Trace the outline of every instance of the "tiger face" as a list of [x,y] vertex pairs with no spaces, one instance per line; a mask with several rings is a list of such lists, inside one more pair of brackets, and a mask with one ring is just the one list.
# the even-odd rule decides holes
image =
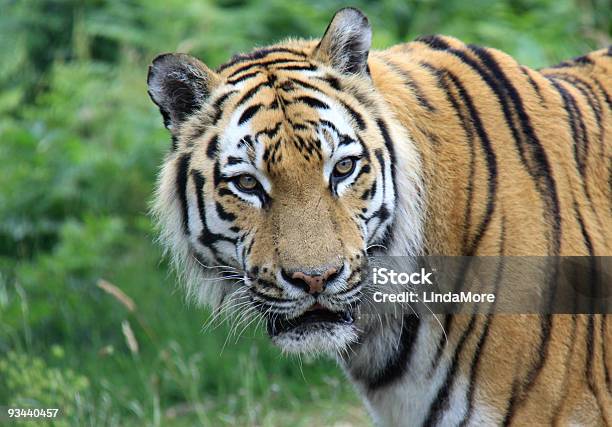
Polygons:
[[[158,106],[173,138],[173,149],[166,159],[159,181],[155,209],[162,231],[162,241],[167,245],[187,283],[190,295],[221,310],[225,307],[238,307],[236,317],[257,315],[265,318],[272,341],[288,352],[338,351],[357,340],[361,328],[353,317],[364,291],[364,267],[369,249],[391,245],[390,225],[394,222],[397,178],[392,166],[395,160],[392,139],[406,139],[385,106],[378,101],[368,74],[367,61],[371,32],[367,19],[357,10],[345,9],[335,16],[320,42],[294,41],[238,56],[214,72],[195,58],[182,54],[161,55],[154,60],[149,71],[149,95]],[[416,183],[410,181],[403,192],[416,197]]]

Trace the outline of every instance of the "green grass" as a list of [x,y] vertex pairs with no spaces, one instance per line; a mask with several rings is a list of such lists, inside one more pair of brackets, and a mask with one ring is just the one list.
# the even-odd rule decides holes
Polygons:
[[[264,331],[250,327],[238,337],[225,322],[203,332],[209,313],[185,303],[165,265],[158,263],[161,255],[143,234],[138,251],[130,251],[118,257],[102,278],[119,288],[136,304],[132,312],[117,298],[99,288],[96,279],[50,291],[44,289],[45,280],[35,274],[32,282],[11,280],[4,276],[0,286],[1,346],[14,349],[0,357],[0,401],[19,406],[58,407],[67,413],[67,425],[248,425],[311,425],[314,421],[327,425],[342,421],[357,425],[368,425],[367,417],[361,408],[355,394],[333,361],[287,358],[269,343]],[[124,330],[126,324],[132,331],[138,347],[130,349]],[[31,264],[16,265],[18,271],[32,269]],[[55,257],[75,255],[58,250]],[[40,261],[54,266],[59,261],[54,259]]]

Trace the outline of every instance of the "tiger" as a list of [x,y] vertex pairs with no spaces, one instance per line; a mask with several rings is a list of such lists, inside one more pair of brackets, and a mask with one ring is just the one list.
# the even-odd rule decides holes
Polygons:
[[169,53],[155,57],[148,70],[148,91],[173,139],[160,171],[152,211],[160,229],[159,238],[173,262],[189,298],[218,311],[228,307],[238,317],[262,318],[272,343],[286,353],[324,354],[335,357],[378,426],[544,425],[612,425],[612,323],[608,314],[450,314],[438,316],[403,313],[381,319],[355,313],[363,301],[367,261],[375,254],[403,256],[612,256],[612,46],[538,71],[527,67],[499,50],[464,43],[450,36],[423,36],[381,51],[371,49],[372,28],[366,16],[354,7],[338,10],[320,39],[292,39],[235,56],[214,70],[189,54]]

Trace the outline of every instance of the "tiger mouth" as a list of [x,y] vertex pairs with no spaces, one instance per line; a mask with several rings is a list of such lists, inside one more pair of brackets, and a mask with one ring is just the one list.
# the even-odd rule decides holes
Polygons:
[[301,315],[297,317],[289,319],[281,317],[272,317],[268,318],[267,327],[268,334],[272,337],[289,332],[306,332],[310,329],[315,329],[322,326],[330,325],[351,325],[355,322],[352,313],[348,310],[336,312],[320,307],[310,309]]

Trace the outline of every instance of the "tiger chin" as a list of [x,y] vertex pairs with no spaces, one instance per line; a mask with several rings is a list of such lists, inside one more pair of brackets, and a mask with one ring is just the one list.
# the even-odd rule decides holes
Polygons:
[[191,299],[245,323],[263,320],[273,343],[288,353],[323,353],[335,355],[362,397],[376,423],[383,425],[612,425],[612,324],[610,315],[516,315],[374,316],[366,296],[375,288],[366,279],[366,265],[372,254],[399,255],[521,256],[612,255],[612,111],[612,50],[606,48],[537,72],[497,50],[466,44],[447,36],[427,36],[380,51],[371,50],[371,28],[366,17],[356,8],[338,10],[321,39],[288,41],[235,56],[215,70],[187,54],[166,54],[156,57],[149,68],[148,91],[173,139],[159,176],[153,211],[164,243]]

